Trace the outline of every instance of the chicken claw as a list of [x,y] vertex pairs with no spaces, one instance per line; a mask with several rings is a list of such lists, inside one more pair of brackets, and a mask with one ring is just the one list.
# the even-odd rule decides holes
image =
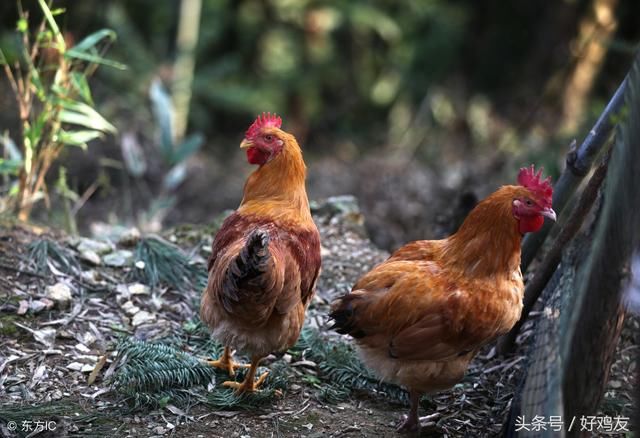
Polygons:
[[396,431],[400,433],[411,432],[416,432],[422,428],[426,428],[433,427],[436,425],[433,420],[440,417],[441,413],[436,413],[421,417],[415,417],[404,415],[402,417],[402,423],[397,427]]
[[222,369],[227,371],[230,377],[235,377],[235,369],[240,368],[248,368],[251,366],[248,364],[242,364],[234,361],[232,355],[231,351],[229,347],[225,347],[223,354],[220,359],[214,360],[210,360],[204,361],[209,365],[217,368]]
[[[260,376],[257,380],[253,380],[253,376],[248,375],[242,383],[234,381],[227,381],[223,382],[223,386],[236,389],[236,394],[240,394],[253,392],[257,391],[259,387],[265,381],[267,376],[268,376],[269,372],[267,371]],[[251,380],[248,378],[251,377]]]
[[268,371],[264,373],[255,381],[255,376],[258,365],[262,358],[260,357],[254,357],[252,360],[249,371],[247,373],[243,382],[241,383],[233,381],[227,381],[223,382],[223,386],[233,388],[235,388],[237,394],[241,394],[249,392],[255,392],[258,388],[265,380],[269,373]]

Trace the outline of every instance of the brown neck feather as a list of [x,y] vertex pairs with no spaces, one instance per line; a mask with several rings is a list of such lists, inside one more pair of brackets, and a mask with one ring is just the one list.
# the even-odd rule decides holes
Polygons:
[[244,195],[239,209],[241,213],[263,216],[270,216],[293,220],[297,222],[311,220],[308,200],[305,187],[306,168],[301,151],[294,137],[283,132],[284,142],[283,149],[274,159],[255,170],[249,177],[244,188]]
[[474,208],[456,233],[443,241],[442,261],[462,275],[470,275],[484,277],[498,277],[509,276],[519,267],[520,261],[521,241],[522,237],[518,230],[518,223],[512,213],[512,202],[516,193],[520,189],[516,186],[504,186],[481,202]]

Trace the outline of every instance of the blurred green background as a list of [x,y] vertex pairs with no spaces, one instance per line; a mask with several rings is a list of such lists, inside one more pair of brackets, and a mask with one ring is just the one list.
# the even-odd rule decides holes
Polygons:
[[[475,199],[512,180],[519,167],[534,161],[555,176],[561,168],[568,144],[574,137],[580,142],[628,70],[640,37],[640,3],[636,0],[554,0],[536,1],[415,0],[333,1],[292,0],[109,0],[53,1],[53,6],[67,9],[57,18],[70,45],[102,27],[115,30],[118,38],[106,54],[127,67],[126,71],[101,67],[91,81],[97,109],[118,129],[118,135],[92,141],[87,151],[71,150],[61,158],[72,191],[90,195],[73,211],[82,231],[97,221],[134,223],[148,230],[182,222],[211,222],[222,210],[238,206],[243,180],[251,169],[237,148],[245,130],[259,111],[271,111],[282,115],[285,129],[295,134],[303,148],[309,169],[309,191],[312,198],[351,193],[358,197],[375,242],[389,248],[412,238],[435,237],[449,233]],[[14,0],[0,3],[0,46],[9,60],[20,52],[15,30],[18,13]],[[195,152],[184,159],[168,159],[161,134],[165,128],[161,102],[173,102],[174,144],[192,141]],[[0,81],[0,131],[18,137],[17,111],[8,84]],[[34,219],[53,225],[62,223],[54,204],[50,210],[41,205]],[[35,17],[40,13],[35,1],[24,0],[21,6]],[[48,177],[55,181],[57,168]]]

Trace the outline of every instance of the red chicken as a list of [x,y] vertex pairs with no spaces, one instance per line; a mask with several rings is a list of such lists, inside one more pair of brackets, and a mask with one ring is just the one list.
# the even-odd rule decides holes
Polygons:
[[285,350],[294,345],[298,338],[304,321],[306,309],[313,296],[321,262],[319,233],[312,219],[305,187],[306,170],[299,145],[294,137],[280,129],[282,121],[275,115],[263,114],[248,129],[240,147],[246,150],[248,162],[260,166],[249,177],[244,188],[244,195],[239,208],[225,220],[213,243],[212,254],[208,262],[209,280],[201,302],[201,319],[213,330],[213,336],[225,346],[223,356],[209,364],[228,370],[232,377],[235,369],[241,366],[232,360],[232,348],[251,356],[250,368],[243,383],[225,381],[224,386],[234,387],[239,392],[253,392],[265,380],[267,372],[255,380],[256,369],[261,359],[272,352]]
[[540,230],[546,216],[555,221],[556,215],[552,208],[552,189],[549,177],[542,182],[532,166],[520,170],[517,186],[504,186],[478,204],[471,212],[455,234],[443,240],[411,242],[393,253],[389,259],[375,267],[356,282],[351,292],[333,303],[331,316],[339,333],[351,335],[355,339],[363,362],[384,380],[404,386],[409,390],[411,403],[410,413],[397,430],[408,431],[419,429],[418,405],[421,395],[449,388],[462,379],[471,360],[482,346],[510,330],[520,317],[524,288],[520,265],[521,240],[524,234]]

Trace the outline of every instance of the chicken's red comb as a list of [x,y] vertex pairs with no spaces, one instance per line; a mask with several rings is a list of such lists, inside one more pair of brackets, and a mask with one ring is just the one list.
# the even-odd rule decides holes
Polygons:
[[517,180],[519,184],[525,187],[535,194],[544,201],[550,205],[552,201],[553,189],[551,185],[551,178],[549,175],[546,179],[541,180],[543,170],[542,166],[536,174],[534,165],[532,165],[528,168],[524,167],[520,169]]
[[245,138],[249,139],[253,139],[259,132],[263,128],[267,127],[271,127],[280,128],[282,124],[282,119],[274,113],[273,116],[270,112],[266,113],[263,112],[262,115],[259,115],[249,128],[246,130]]

